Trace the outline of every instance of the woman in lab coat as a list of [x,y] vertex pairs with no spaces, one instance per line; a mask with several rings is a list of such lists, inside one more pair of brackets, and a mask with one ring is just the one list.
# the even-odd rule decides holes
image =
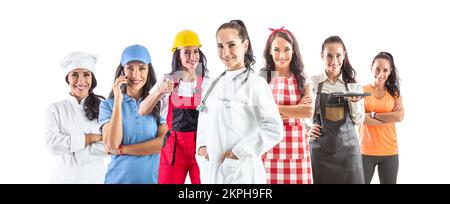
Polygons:
[[264,78],[257,76],[251,68],[255,61],[249,37],[244,23],[238,19],[221,25],[216,33],[218,54],[227,69],[213,81],[203,94],[202,103],[197,107],[200,112],[197,131],[197,151],[202,183],[224,183],[228,184],[245,183],[266,183],[266,175],[261,156],[282,140],[282,121],[268,85]]
[[104,159],[106,155],[102,141],[102,137],[99,131],[99,124],[98,120],[99,112],[99,105],[102,97],[93,93],[93,89],[97,86],[97,82],[93,72],[98,57],[91,54],[79,52],[74,52],[67,55],[61,63],[66,81],[69,85],[71,90],[68,99],[50,104],[47,109],[45,133],[46,142],[47,146],[56,157],[56,165],[51,178],[51,183],[103,183],[105,170]]

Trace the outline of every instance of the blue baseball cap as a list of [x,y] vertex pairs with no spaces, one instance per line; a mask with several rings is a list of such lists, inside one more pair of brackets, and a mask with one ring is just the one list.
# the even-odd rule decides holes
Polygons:
[[121,65],[124,66],[128,63],[132,61],[138,61],[142,62],[146,64],[150,64],[151,62],[151,58],[149,53],[147,49],[143,46],[137,44],[128,47],[123,50],[121,61]]

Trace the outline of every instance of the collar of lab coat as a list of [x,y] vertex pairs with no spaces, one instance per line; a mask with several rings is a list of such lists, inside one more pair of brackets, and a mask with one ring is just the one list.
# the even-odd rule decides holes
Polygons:
[[[318,84],[319,83],[320,83],[324,82],[328,80],[329,81],[328,77],[325,71],[319,76]],[[344,83],[342,76],[342,71],[338,78],[337,80],[338,80],[343,83]]]
[[83,106],[86,98],[83,98],[79,104],[77,100],[74,96],[73,96],[69,94],[69,98],[67,100],[68,102],[76,106]]
[[[240,68],[236,70],[228,71],[227,69],[226,74],[225,76],[226,78],[231,80],[232,79],[246,70],[246,69],[247,68],[244,67]],[[243,75],[242,75],[238,77],[243,77]]]

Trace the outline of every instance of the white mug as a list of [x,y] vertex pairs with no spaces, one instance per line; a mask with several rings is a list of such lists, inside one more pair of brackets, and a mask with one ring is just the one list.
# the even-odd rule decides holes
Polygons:
[[360,84],[356,83],[347,83],[348,88],[349,92],[353,92],[360,93],[362,92],[362,86]]

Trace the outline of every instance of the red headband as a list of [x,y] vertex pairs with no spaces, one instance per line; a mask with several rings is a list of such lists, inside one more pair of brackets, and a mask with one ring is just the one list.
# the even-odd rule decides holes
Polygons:
[[273,32],[270,34],[271,39],[272,41],[274,37],[277,32],[281,32],[287,34],[290,38],[290,36],[286,29],[285,30],[283,25],[281,28],[277,29],[271,28],[267,28]]

